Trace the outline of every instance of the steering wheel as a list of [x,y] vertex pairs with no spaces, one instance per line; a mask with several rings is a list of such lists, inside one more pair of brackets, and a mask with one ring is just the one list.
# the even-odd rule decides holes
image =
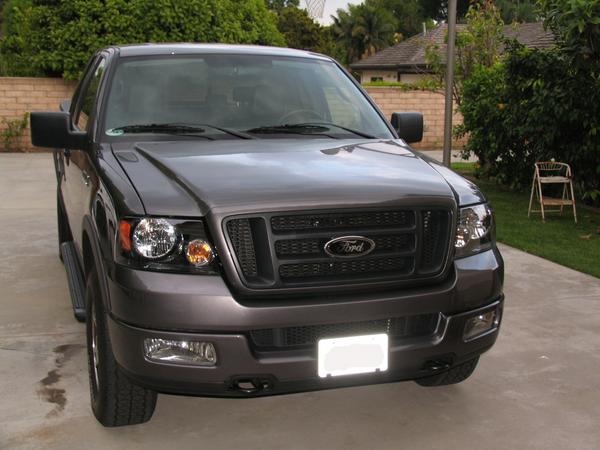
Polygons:
[[291,117],[303,115],[303,122],[307,122],[311,120],[310,117],[319,120],[323,121],[323,117],[320,114],[313,110],[303,109],[299,109],[288,112],[281,117],[279,121],[279,125],[284,125],[289,123]]

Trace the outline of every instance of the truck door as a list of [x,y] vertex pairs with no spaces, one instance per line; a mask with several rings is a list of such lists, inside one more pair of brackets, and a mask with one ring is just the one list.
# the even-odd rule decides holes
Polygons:
[[[63,187],[62,191],[65,207],[73,237],[74,243],[78,250],[78,255],[82,257],[82,233],[83,219],[89,210],[89,201],[96,184],[96,177],[90,158],[90,151],[64,149],[64,166]],[[90,67],[87,77],[84,81],[75,103],[71,108],[71,114],[72,126],[74,130],[90,132],[97,95],[106,64],[105,57],[99,56]]]

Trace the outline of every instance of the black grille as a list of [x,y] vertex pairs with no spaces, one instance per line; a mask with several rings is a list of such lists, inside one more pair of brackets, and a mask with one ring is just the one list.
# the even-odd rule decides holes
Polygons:
[[377,273],[382,274],[393,272],[400,274],[409,273],[412,269],[412,258],[401,257],[399,258],[365,259],[332,262],[314,263],[288,264],[280,266],[279,272],[282,279],[300,279],[313,277],[350,276],[348,275]]
[[437,210],[433,211],[422,211],[422,238],[421,259],[420,268],[424,271],[435,271],[440,269],[445,251],[446,242],[444,232],[444,228],[446,224],[444,220],[445,212]]
[[378,228],[391,227],[402,227],[414,225],[414,212],[401,210],[399,211],[369,212],[355,213],[320,214],[276,216],[271,218],[272,229],[276,232],[311,230],[326,230],[344,228],[367,228],[374,227]]
[[[283,258],[289,257],[319,255],[325,256],[324,246],[328,242],[329,238],[300,239],[280,240],[276,241],[275,248],[277,256]],[[367,234],[363,236],[372,239],[375,243],[375,249],[374,254],[389,252],[399,252],[410,251],[414,244],[414,234],[403,234],[378,236]]]
[[302,326],[282,328],[254,330],[249,333],[254,346],[260,350],[271,350],[308,347],[316,345],[319,339],[325,338],[353,336],[368,334],[387,333],[391,339],[429,336],[435,333],[439,319],[439,314],[426,314],[411,316],[347,323]]
[[250,220],[248,219],[235,219],[228,222],[227,225],[228,234],[236,254],[244,276],[249,277],[257,277],[257,272],[256,253],[254,247],[253,236],[252,236]]
[[[226,219],[225,228],[239,274],[246,286],[255,289],[273,289],[291,287],[315,287],[349,283],[391,282],[435,276],[444,266],[449,244],[451,212],[440,208],[414,208],[384,211],[292,213],[286,214],[278,213]],[[372,240],[375,244],[374,249],[367,254],[351,258],[333,257],[324,250],[328,241],[345,236],[358,236]]]

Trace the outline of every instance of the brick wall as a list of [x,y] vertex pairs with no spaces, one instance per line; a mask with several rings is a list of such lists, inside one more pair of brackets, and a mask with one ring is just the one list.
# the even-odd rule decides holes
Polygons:
[[[4,130],[6,126],[2,121],[21,118],[24,113],[34,111],[57,111],[62,100],[70,98],[75,87],[75,83],[56,78],[0,77],[0,130]],[[21,137],[17,149],[21,151],[40,151],[31,145],[29,126]],[[0,138],[0,151],[4,151],[4,144]]]
[[[424,117],[424,134],[423,141],[418,144],[414,144],[414,148],[427,149],[441,149],[443,146],[444,130],[444,96],[442,91],[423,91],[419,90],[407,91],[398,88],[390,87],[366,87],[366,90],[384,113],[389,120],[393,112],[404,112],[413,111],[422,113]],[[453,148],[461,148],[464,144],[464,139],[453,142]],[[453,120],[453,124],[462,123],[462,116],[455,114]]]
[[[11,120],[19,118],[26,112],[35,111],[58,111],[60,101],[71,97],[76,83],[56,78],[32,78],[0,77],[0,131],[7,126],[2,123],[3,119]],[[424,117],[425,130],[423,142],[415,145],[416,148],[427,149],[438,149],[443,147],[444,100],[443,93],[417,90],[413,91],[406,91],[392,87],[367,87],[367,91],[389,119],[393,111],[417,111],[423,113]],[[31,145],[29,127],[23,134],[17,147],[21,151],[40,151]],[[453,142],[453,147],[458,148],[462,147],[463,141]],[[455,114],[454,123],[460,123],[463,118]],[[4,151],[3,144],[0,140],[0,151]]]

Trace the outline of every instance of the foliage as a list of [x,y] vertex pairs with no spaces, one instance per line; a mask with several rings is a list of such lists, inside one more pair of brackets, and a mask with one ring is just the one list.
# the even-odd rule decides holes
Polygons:
[[535,22],[539,20],[537,12],[537,0],[496,0],[496,6],[499,10],[504,23],[511,23],[516,22],[520,23],[529,22]]
[[326,54],[335,58],[339,52],[329,28],[322,26],[313,20],[308,14],[306,10],[291,6],[280,9],[278,16],[277,28],[284,37],[288,47],[313,51]]
[[27,8],[19,14],[15,32],[1,41],[0,48],[8,57],[27,61],[35,71],[40,71],[47,75],[61,75],[68,79],[76,79],[93,51],[109,45],[142,42],[212,42],[284,45],[283,36],[277,31],[275,14],[268,10],[264,0],[247,0],[243,2],[231,0],[101,0],[33,0],[33,6]]
[[337,16],[333,17],[332,31],[342,47],[347,49],[343,59],[348,64],[364,57],[369,56],[393,43],[395,39],[396,21],[392,13],[380,7],[372,0],[367,0],[364,4],[355,5],[349,4],[348,10],[338,9]]
[[396,18],[396,39],[398,41],[422,32],[423,22],[429,29],[435,26],[431,18],[424,13],[422,6],[422,0],[371,0],[372,5],[376,8],[389,11]]
[[479,68],[465,85],[463,102],[460,109],[464,118],[464,131],[471,135],[465,153],[474,152],[481,160],[483,173],[495,177],[503,184],[515,187],[528,186],[531,181],[533,162],[552,159],[570,163],[574,171],[576,189],[581,198],[590,203],[600,203],[600,59],[597,54],[600,45],[596,22],[598,17],[596,11],[600,4],[600,0],[586,0],[584,7],[578,0],[548,0],[541,3],[547,24],[555,30],[559,39],[558,47],[550,50],[527,49],[515,42],[509,45],[505,61],[490,68]]
[[278,12],[286,8],[294,7],[297,8],[301,5],[299,0],[266,0],[267,7],[272,10]]
[[600,60],[600,0],[540,0],[540,5],[545,17],[545,24],[554,31],[556,35],[560,37],[562,47],[566,54],[570,55],[574,61],[581,57],[585,63],[593,63],[597,65]]
[[0,137],[2,140],[3,146],[5,151],[10,151],[15,150],[19,140],[23,134],[28,124],[28,113],[24,113],[23,118],[13,119],[2,119],[2,123],[5,128],[0,131]]
[[[480,3],[474,4],[466,14],[466,26],[464,30],[457,33],[456,38],[455,68],[453,88],[453,94],[454,100],[459,107],[462,102],[463,88],[465,81],[470,79],[476,69],[480,66],[489,67],[493,65],[499,60],[503,38],[503,23],[499,15],[499,11],[491,0],[485,0]],[[439,45],[432,43],[426,46],[426,59],[433,72],[443,81],[446,73],[445,64],[445,55]]]
[[[429,18],[439,21],[446,20],[448,13],[448,0],[420,0],[421,5],[424,15]],[[457,19],[459,20],[465,16],[469,8],[471,1],[469,0],[457,0]]]
[[363,83],[363,86],[370,87],[392,87],[397,88],[403,91],[420,90],[436,91],[442,89],[443,87],[442,83],[436,78],[432,77],[425,77],[414,83],[390,82],[383,81],[379,81]]
[[480,70],[465,86],[465,100],[461,108],[464,118],[464,127],[471,135],[465,150],[480,157],[486,174],[494,176],[504,184],[512,186],[526,186],[531,182],[533,162],[554,159],[572,164],[579,194],[593,200],[600,186],[600,78],[573,66],[569,58],[565,57],[559,49],[544,51],[527,49],[514,43],[508,53],[507,62],[487,70]]

